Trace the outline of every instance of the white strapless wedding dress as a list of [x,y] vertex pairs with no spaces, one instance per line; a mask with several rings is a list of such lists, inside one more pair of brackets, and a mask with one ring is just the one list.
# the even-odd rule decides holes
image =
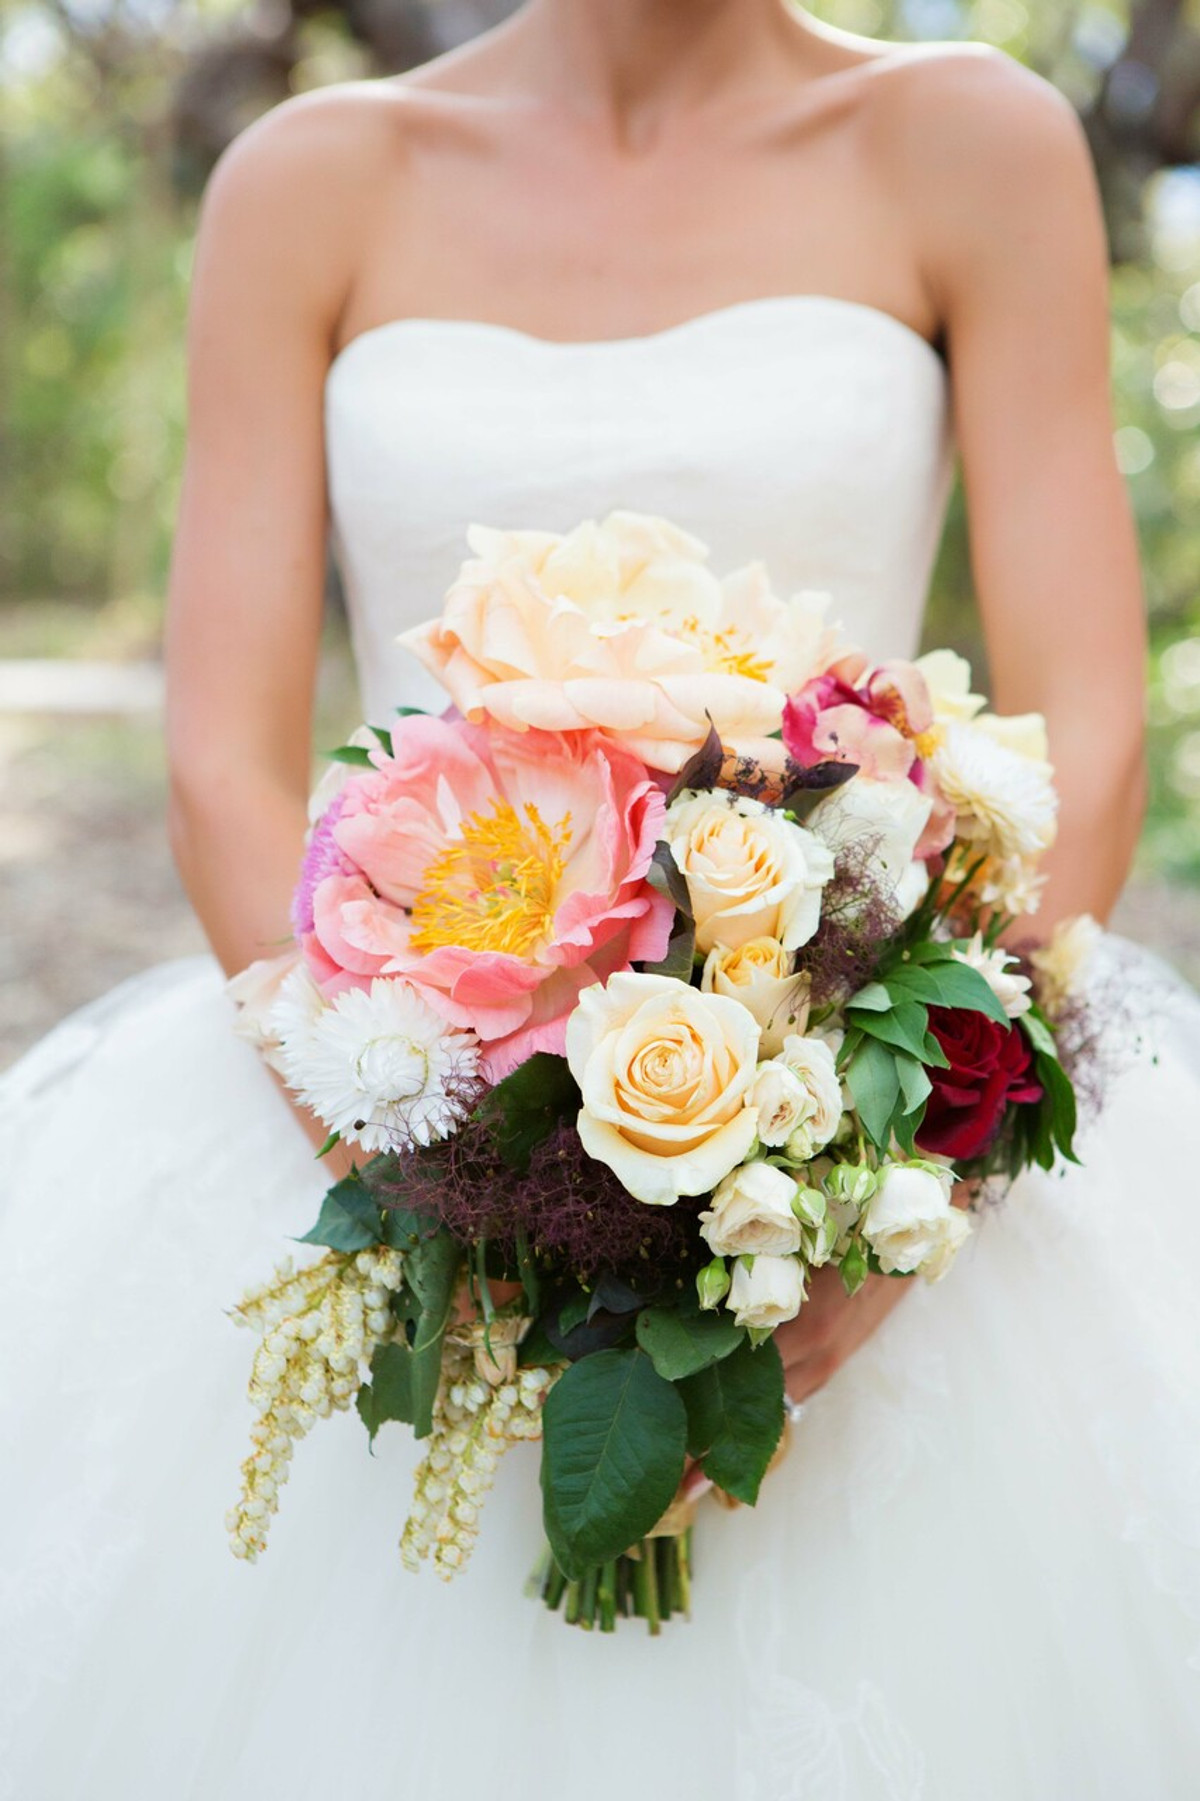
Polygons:
[[[0,1794],[14,1801],[462,1801],[591,1801],[621,1793],[701,1801],[1187,1801],[1200,1792],[1200,1241],[1200,1006],[1188,995],[1162,1001],[1152,961],[1126,951],[1127,979],[1167,1016],[1157,1062],[1141,1057],[1083,1143],[1087,1166],[1062,1178],[1029,1178],[988,1215],[946,1284],[916,1290],[808,1409],[757,1510],[704,1514],[697,1530],[695,1616],[652,1641],[632,1622],[611,1638],[571,1631],[521,1594],[540,1544],[536,1454],[522,1446],[503,1465],[472,1569],[451,1587],[403,1572],[396,1549],[415,1452],[404,1428],[385,1429],[373,1458],[357,1418],[336,1416],[300,1447],[266,1559],[251,1569],[229,1556],[224,1528],[251,1417],[243,1396],[252,1344],[222,1310],[309,1226],[324,1183],[303,1136],[232,1024],[217,968],[203,958],[153,971],[64,1023],[0,1084],[0,1453]],[[471,522],[563,528],[620,506],[669,515],[710,543],[718,569],[764,556],[781,591],[826,586],[853,635],[881,656],[913,653],[945,501],[951,455],[944,370],[931,346],[892,318],[856,304],[798,296],[738,305],[645,339],[557,346],[489,325],[407,320],[366,333],[335,360],[326,391],[330,491],[368,714],[435,698],[393,635],[437,608]]]

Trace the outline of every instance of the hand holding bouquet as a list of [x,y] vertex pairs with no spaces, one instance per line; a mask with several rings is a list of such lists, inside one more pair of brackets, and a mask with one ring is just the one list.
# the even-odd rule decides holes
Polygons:
[[772,1334],[801,1310],[811,1272],[833,1264],[852,1295],[870,1272],[940,1279],[971,1229],[951,1188],[1072,1155],[1075,1103],[1034,970],[1000,947],[1005,926],[1037,903],[1037,859],[1054,838],[1055,800],[1041,721],[990,716],[953,654],[875,665],[825,622],[825,596],[776,597],[758,565],[718,581],[700,544],[664,521],[623,513],[565,535],[479,531],[439,619],[405,638],[452,696],[444,718],[409,713],[357,734],[320,790],[293,913],[298,953],[277,983],[239,977],[235,993],[277,991],[244,1020],[302,1101],[368,1160],[329,1192],[308,1240],[325,1254],[246,1297],[237,1314],[263,1333],[250,1392],[260,1414],[230,1532],[238,1556],[260,1554],[295,1441],[330,1410],[355,1404],[370,1434],[398,1419],[427,1442],[401,1552],[450,1576],[466,1563],[500,1454],[518,1439],[539,1437],[547,1553],[537,1588],[572,1620],[607,1627],[632,1610],[652,1623],[690,1604],[690,1509],[677,1498],[689,1458],[727,1495],[752,1504],[784,1431],[783,1367]]

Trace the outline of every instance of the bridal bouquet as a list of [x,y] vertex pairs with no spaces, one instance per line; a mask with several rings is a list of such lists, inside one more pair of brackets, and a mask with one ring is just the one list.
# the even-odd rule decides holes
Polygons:
[[235,1314],[262,1334],[250,1390],[258,1416],[229,1533],[236,1556],[261,1553],[294,1445],[320,1417],[355,1404],[369,1434],[402,1420],[426,1443],[400,1551],[449,1577],[467,1563],[500,1455],[518,1439],[539,1439],[546,1554],[534,1587],[572,1621],[609,1630],[623,1613],[658,1621],[690,1605],[690,1467],[727,1498],[753,1504],[785,1432],[784,1374],[774,1331],[799,1313],[814,1273],[833,1265],[851,1296],[869,1276],[942,1278],[970,1230],[970,1186],[1070,1156],[1076,1104],[1051,1023],[1079,933],[1029,964],[1000,946],[1004,927],[1036,904],[1038,858],[1054,838],[1056,804],[1041,720],[991,715],[954,654],[876,664],[827,623],[825,596],[776,597],[760,565],[717,580],[701,544],[663,520],[620,513],[565,534],[475,530],[440,617],[403,638],[453,699],[442,718],[409,711],[355,735],[320,788],[294,906],[295,953],[236,979],[244,1020],[297,1096],[365,1160],[329,1192],[305,1241],[324,1253],[245,1296]]

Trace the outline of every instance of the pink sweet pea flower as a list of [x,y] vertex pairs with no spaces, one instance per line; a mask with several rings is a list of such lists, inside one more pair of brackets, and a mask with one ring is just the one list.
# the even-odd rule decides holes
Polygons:
[[665,814],[663,794],[639,760],[595,731],[561,734],[474,727],[463,721],[412,716],[395,725],[392,755],[372,753],[372,769],[348,778],[327,831],[339,854],[311,895],[312,928],[301,940],[310,970],[325,992],[380,975],[403,975],[449,1023],[478,1032],[493,1076],[501,1076],[538,1049],[563,1052],[566,1018],[582,988],[634,963],[663,956],[675,910],[646,880]]
[[909,780],[932,798],[930,817],[915,851],[916,860],[922,861],[944,850],[954,836],[955,813],[938,792],[925,759],[934,747],[935,721],[929,689],[920,670],[910,662],[894,661],[872,666],[858,652],[845,655],[827,672],[810,680],[785,703],[782,739],[789,756],[804,768],[826,760],[855,764],[866,778],[877,780]]
[[812,678],[785,703],[782,740],[790,756],[805,768],[821,761],[852,762],[873,779],[901,779],[908,775],[919,753],[916,741],[933,727],[933,712],[925,680],[912,663],[893,662],[873,667],[866,666],[861,656],[845,656],[825,674]]

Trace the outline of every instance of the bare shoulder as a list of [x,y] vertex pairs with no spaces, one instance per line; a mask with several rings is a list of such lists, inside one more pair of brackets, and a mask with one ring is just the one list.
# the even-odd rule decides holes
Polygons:
[[957,207],[964,203],[988,216],[1026,207],[1065,188],[1078,194],[1091,185],[1091,164],[1083,128],[1072,106],[1052,84],[1002,52],[985,45],[934,45],[917,47],[880,65],[872,121],[879,149],[916,201]]
[[428,128],[428,114],[446,102],[388,80],[341,83],[286,101],[259,119],[237,138],[217,164],[203,202],[197,257],[197,284],[213,275],[224,290],[236,284],[240,297],[252,299],[256,291],[268,289],[273,302],[327,334],[333,330],[382,209],[393,204],[419,135]]
[[374,179],[389,166],[405,142],[405,97],[389,82],[365,81],[333,85],[283,102],[242,132],[217,163],[205,198],[206,212],[246,213],[274,219],[282,225],[304,221],[311,228],[316,216],[339,214],[347,202],[369,196]]

